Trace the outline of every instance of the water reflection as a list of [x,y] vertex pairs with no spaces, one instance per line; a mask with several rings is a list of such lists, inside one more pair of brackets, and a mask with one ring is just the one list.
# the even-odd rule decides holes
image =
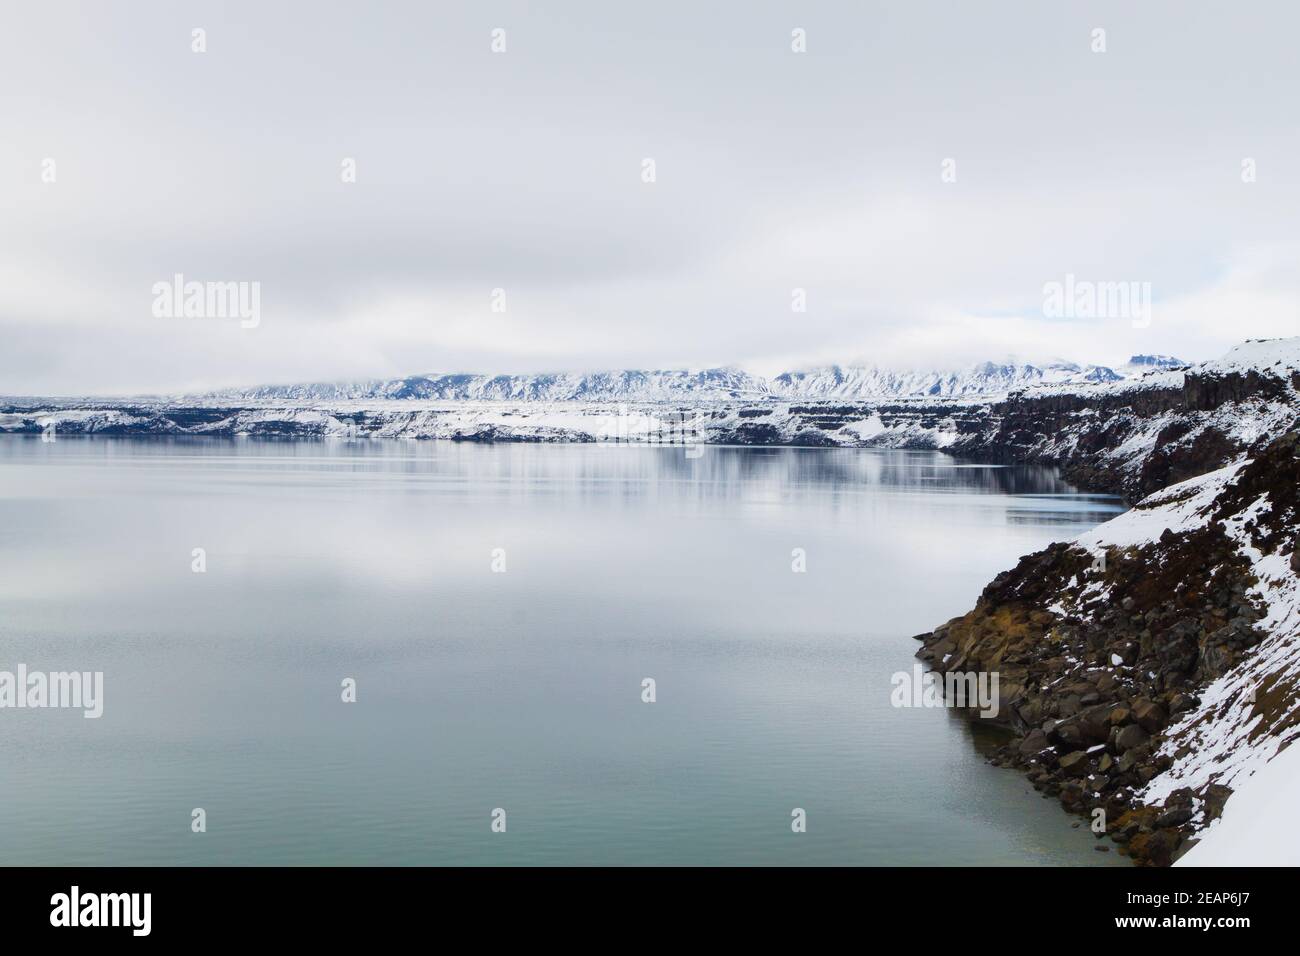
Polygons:
[[[692,460],[679,448],[370,442],[61,438],[0,437],[0,663],[105,671],[105,713],[99,721],[31,711],[0,714],[0,859],[14,863],[1109,863],[1057,808],[1024,793],[1023,778],[982,764],[963,724],[942,712],[891,708],[890,675],[912,665],[913,635],[967,609],[989,579],[1027,553],[1080,532],[1119,510],[1117,501],[1075,494],[1047,469],[971,466],[937,453],[819,449],[709,448]],[[487,810],[510,807],[510,840],[485,838]],[[190,839],[188,812],[206,806],[214,839]],[[809,808],[809,833],[789,840],[790,807]],[[339,703],[341,677],[358,680],[358,704]],[[641,704],[641,679],[658,680],[659,702]],[[192,548],[206,549],[207,572],[191,572]],[[508,554],[508,572],[492,572],[491,554]],[[805,552],[807,572],[792,571],[794,549]]]
[[1080,494],[1048,467],[969,464],[935,451],[709,446],[692,458],[681,448],[593,444],[550,445],[543,456],[531,444],[372,440],[291,441],[160,437],[145,440],[71,436],[46,445],[35,436],[0,437],[0,458],[92,465],[109,461],[120,467],[146,467],[163,459],[172,467],[189,463],[203,473],[229,472],[246,480],[271,481],[277,476],[327,485],[333,475],[343,484],[368,475],[390,485],[395,478],[432,479],[451,485],[498,485],[518,496],[640,497],[651,484],[656,492],[709,500],[770,500],[813,486],[839,504],[882,492],[901,493],[1017,496],[1016,519],[1053,521],[1085,511],[1092,520],[1104,520],[1124,509],[1116,496]]

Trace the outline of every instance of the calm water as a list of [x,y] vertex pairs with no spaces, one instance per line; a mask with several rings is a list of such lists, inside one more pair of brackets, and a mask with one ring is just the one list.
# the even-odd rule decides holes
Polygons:
[[[1017,774],[983,764],[966,721],[944,711],[890,707],[890,675],[913,667],[914,635],[968,609],[985,583],[1023,554],[1091,527],[1119,510],[1114,500],[1077,494],[1044,470],[964,465],[938,453],[712,448],[693,461],[677,449],[386,442],[183,441],[0,437],[0,669],[103,670],[105,716],[87,721],[78,711],[0,710],[0,862],[61,864],[1118,864]],[[190,833],[193,807],[207,810],[208,833]],[[791,808],[807,810],[807,833],[791,833]],[[489,832],[495,807],[507,810],[507,833]],[[345,677],[357,680],[357,703],[339,700]],[[657,703],[641,702],[641,680],[656,680]],[[192,573],[192,549],[206,549],[207,573]],[[807,573],[792,573],[792,549],[805,549]],[[496,548],[505,549],[506,573],[490,569]]]

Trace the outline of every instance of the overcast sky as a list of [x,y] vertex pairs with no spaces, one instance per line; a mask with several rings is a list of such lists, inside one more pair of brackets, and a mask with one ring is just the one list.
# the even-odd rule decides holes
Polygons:
[[[662,2],[63,2],[44,0],[6,10],[0,56],[0,394],[106,394],[453,371],[515,372],[736,364],[764,373],[828,362],[949,367],[983,359],[1119,361],[1138,351],[1210,359],[1243,338],[1300,334],[1300,10],[1295,3]],[[156,317],[153,286],[179,272],[188,280],[260,282],[260,320]],[[1150,324],[1122,316],[1059,318],[1044,315],[1044,283],[1081,280],[1150,282]],[[793,288],[806,289],[807,312],[791,311]],[[342,182],[342,162],[356,159],[356,183]],[[806,30],[806,54],[791,50],[794,29]],[[206,53],[192,52],[194,28],[206,30]],[[491,52],[493,29],[505,29],[505,53]],[[505,289],[505,313],[491,310],[496,288]],[[955,159],[956,181],[943,181],[944,159]],[[655,182],[643,182],[644,159],[654,159]],[[1255,182],[1243,182],[1243,160],[1254,162]]]

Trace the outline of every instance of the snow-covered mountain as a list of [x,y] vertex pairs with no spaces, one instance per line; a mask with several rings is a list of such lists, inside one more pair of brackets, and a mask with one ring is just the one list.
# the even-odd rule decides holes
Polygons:
[[1165,356],[1138,355],[1118,370],[1105,366],[1055,362],[1042,365],[981,363],[960,371],[897,370],[874,367],[843,367],[837,365],[782,373],[769,380],[735,368],[714,368],[697,371],[673,370],[621,370],[591,373],[552,373],[532,375],[428,374],[396,379],[341,383],[307,383],[224,391],[208,397],[224,399],[321,401],[417,399],[447,401],[590,401],[647,402],[670,400],[800,399],[886,399],[920,397],[973,397],[1002,395],[1014,389],[1047,384],[1084,384],[1116,382],[1185,363]]
[[1133,356],[1125,363],[1116,370],[1128,378],[1137,375],[1141,375],[1147,372],[1172,368],[1179,368],[1188,364],[1178,358],[1162,355],[1149,355],[1143,354]]
[[813,399],[829,398],[866,399],[918,397],[967,397],[1000,395],[1029,385],[1118,381],[1126,377],[1108,367],[1059,362],[1038,366],[1027,364],[1014,365],[985,362],[961,371],[944,372],[926,371],[899,371],[870,367],[829,367],[780,374],[773,379],[770,391],[782,397]]
[[717,368],[699,371],[669,370],[621,370],[591,373],[549,373],[532,375],[438,374],[417,375],[399,379],[341,383],[312,383],[262,387],[246,390],[228,390],[211,397],[231,399],[357,400],[370,399],[398,400],[413,399],[448,401],[656,401],[687,398],[710,399],[750,399],[767,397],[768,387],[764,379],[734,368]]

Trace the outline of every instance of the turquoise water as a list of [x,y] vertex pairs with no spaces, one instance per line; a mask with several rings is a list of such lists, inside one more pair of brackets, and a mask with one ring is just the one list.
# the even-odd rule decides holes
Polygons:
[[[713,447],[691,460],[679,449],[570,445],[122,440],[0,437],[0,669],[103,670],[104,717],[92,721],[71,710],[0,710],[0,861],[16,864],[1120,864],[1051,801],[1041,799],[1018,774],[983,764],[966,721],[945,711],[890,707],[891,674],[912,669],[916,634],[970,608],[984,584],[1023,554],[1086,530],[1120,510],[1113,499],[1076,494],[1046,470],[964,465],[938,453]],[[191,833],[191,810],[206,810],[207,833]],[[806,810],[807,833],[791,832],[793,808]],[[506,833],[491,832],[493,809],[506,810]],[[343,679],[356,680],[357,702],[341,701]],[[804,549],[807,572],[792,572],[793,549]],[[642,702],[643,679],[655,679],[656,702]],[[194,548],[205,549],[206,572],[192,571]]]

